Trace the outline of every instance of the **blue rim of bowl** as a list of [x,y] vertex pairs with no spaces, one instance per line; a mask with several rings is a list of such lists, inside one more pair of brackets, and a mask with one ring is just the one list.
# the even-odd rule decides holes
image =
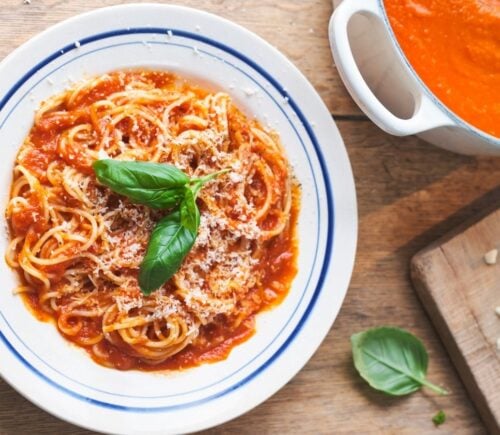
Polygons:
[[398,41],[390,23],[382,0],[378,0],[379,6],[382,11],[385,25],[389,32],[390,39],[397,52],[398,52],[408,70],[410,71],[413,77],[421,86],[424,90],[426,94],[432,101],[438,107],[449,116],[458,124],[472,134],[477,136],[493,145],[500,147],[500,138],[495,137],[490,134],[483,131],[464,120],[452,111],[444,104],[441,102],[420,77],[407,58]]
[[[316,287],[310,301],[297,325],[278,350],[259,367],[250,374],[235,384],[207,397],[188,403],[176,405],[155,407],[140,407],[119,405],[98,400],[85,396],[57,383],[33,366],[22,356],[0,331],[0,338],[8,348],[20,362],[36,375],[57,389],[75,398],[90,404],[119,411],[138,412],[163,412],[197,406],[235,391],[245,385],[264,371],[282,354],[293,341],[302,328],[313,309],[321,292],[329,268],[333,246],[335,224],[334,223],[334,204],[329,173],[321,149],[314,133],[309,123],[298,106],[273,76],[252,60],[233,48],[204,36],[181,30],[167,28],[143,27],[116,30],[102,33],[80,39],[78,46],[108,38],[125,35],[136,34],[158,34],[165,35],[169,30],[174,35],[196,40],[205,43],[228,53],[244,62],[268,81],[288,103],[300,120],[315,150],[322,173],[327,203],[328,217],[327,221],[328,225],[324,260],[321,268]],[[75,49],[78,45],[74,43],[66,46],[47,57],[32,68],[7,92],[0,102],[0,112],[19,89],[19,88],[39,70],[61,56]]]

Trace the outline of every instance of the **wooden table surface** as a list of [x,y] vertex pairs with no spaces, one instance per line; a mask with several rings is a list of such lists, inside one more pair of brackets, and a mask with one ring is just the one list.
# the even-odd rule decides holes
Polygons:
[[[359,239],[356,265],[345,302],[333,327],[320,348],[301,372],[287,385],[266,402],[245,415],[205,433],[271,434],[336,433],[461,434],[484,433],[484,428],[447,355],[409,281],[409,259],[419,250],[493,201],[500,201],[500,159],[465,157],[442,151],[414,137],[398,138],[387,135],[365,118],[344,89],[332,60],[327,38],[327,23],[332,11],[331,0],[176,0],[177,4],[192,6],[218,14],[246,27],[264,38],[284,53],[308,78],[326,103],[342,134],[350,157],[357,186],[359,214]],[[424,341],[430,353],[429,377],[437,384],[446,386],[452,393],[441,398],[422,390],[406,398],[390,398],[373,391],[357,376],[352,363],[349,338],[354,332],[377,325],[395,325],[409,329]],[[0,58],[45,28],[69,17],[98,7],[129,2],[114,0],[32,0],[29,5],[20,0],[2,0],[0,11]],[[90,432],[61,421],[37,408],[0,379],[0,434],[36,433],[41,434],[86,434]],[[449,420],[437,430],[430,419],[440,409],[444,409]]]

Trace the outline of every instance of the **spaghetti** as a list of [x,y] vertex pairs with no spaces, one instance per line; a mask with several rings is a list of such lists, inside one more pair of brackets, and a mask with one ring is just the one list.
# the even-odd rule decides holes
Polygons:
[[[249,338],[254,331],[255,313],[281,301],[288,291],[296,272],[297,244],[295,226],[299,203],[299,193],[277,135],[262,128],[257,121],[249,120],[224,93],[214,93],[188,83],[167,72],[135,70],[114,72],[94,78],[44,102],[36,113],[34,125],[18,153],[10,199],[6,212],[12,236],[5,261],[20,274],[22,284],[17,289],[34,313],[42,320],[52,319],[63,336],[87,350],[96,362],[113,368],[152,370],[181,368],[224,359],[235,345]],[[210,182],[200,192],[197,202],[201,215],[199,232],[194,246],[173,278],[150,296],[142,295],[138,285],[138,272],[152,229],[166,212],[135,204],[98,183],[92,170],[92,162],[104,158],[171,163],[193,178],[229,167],[229,172]]]

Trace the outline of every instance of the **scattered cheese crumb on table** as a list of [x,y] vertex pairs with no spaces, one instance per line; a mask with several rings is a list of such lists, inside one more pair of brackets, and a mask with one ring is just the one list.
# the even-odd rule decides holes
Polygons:
[[489,251],[484,255],[484,260],[486,264],[491,265],[492,265],[496,264],[498,255],[498,251],[497,249],[493,249]]

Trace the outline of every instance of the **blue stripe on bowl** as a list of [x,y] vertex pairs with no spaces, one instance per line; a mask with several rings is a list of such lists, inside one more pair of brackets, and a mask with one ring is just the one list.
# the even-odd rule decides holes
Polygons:
[[[187,403],[168,406],[150,407],[129,407],[106,402],[87,397],[69,389],[55,382],[32,365],[21,355],[0,331],[0,338],[11,352],[31,371],[50,385],[73,397],[94,405],[121,411],[144,412],[164,412],[196,406],[228,394],[238,389],[253,379],[268,368],[276,359],[280,357],[301,330],[312,311],[320,294],[329,268],[334,238],[334,205],[330,179],[325,161],[315,135],[309,123],[293,99],[289,96],[284,88],[266,71],[252,60],[231,47],[201,35],[180,30],[149,28],[127,28],[93,35],[79,41],[81,46],[100,40],[124,35],[141,34],[158,34],[165,35],[167,30],[171,30],[174,35],[202,42],[226,52],[245,63],[267,80],[279,93],[284,98],[288,98],[288,103],[297,115],[308,135],[314,147],[322,172],[326,195],[327,217],[327,230],[326,250],[319,278],[312,297],[303,315],[295,328],[278,350],[265,362],[253,372],[240,381],[221,391],[201,399]],[[75,49],[75,45],[71,44],[52,54],[29,70],[7,93],[0,101],[0,112],[18,90],[38,71],[66,53]],[[257,81],[236,65],[231,65],[252,80],[265,92],[269,95],[287,118],[298,137],[307,155],[307,151],[293,123],[275,99]],[[82,55],[62,64],[37,82],[34,87],[59,68],[83,56]],[[1,128],[22,99],[27,95],[28,90],[12,108],[0,126]],[[120,396],[116,394],[102,391],[82,384],[77,381],[69,379],[90,389],[111,395]],[[320,209],[315,175],[312,171],[315,183],[318,205],[318,211]],[[165,44],[169,44],[186,47],[192,50],[192,46],[186,46],[169,42],[161,42]],[[238,371],[218,382],[222,382],[244,368],[243,366]],[[108,46],[92,51],[93,52],[112,47]],[[273,342],[277,339],[286,326],[285,325]],[[202,389],[182,393],[189,394]],[[300,300],[297,306],[288,323],[300,304]],[[136,396],[121,396],[123,397],[140,398]],[[205,51],[204,54],[217,57]],[[156,40],[149,43],[158,43]],[[5,316],[0,313],[6,322]],[[209,388],[216,384],[212,385],[203,388]],[[14,334],[16,332],[9,326]],[[49,366],[53,371],[58,371]],[[163,396],[158,398],[173,397]]]

